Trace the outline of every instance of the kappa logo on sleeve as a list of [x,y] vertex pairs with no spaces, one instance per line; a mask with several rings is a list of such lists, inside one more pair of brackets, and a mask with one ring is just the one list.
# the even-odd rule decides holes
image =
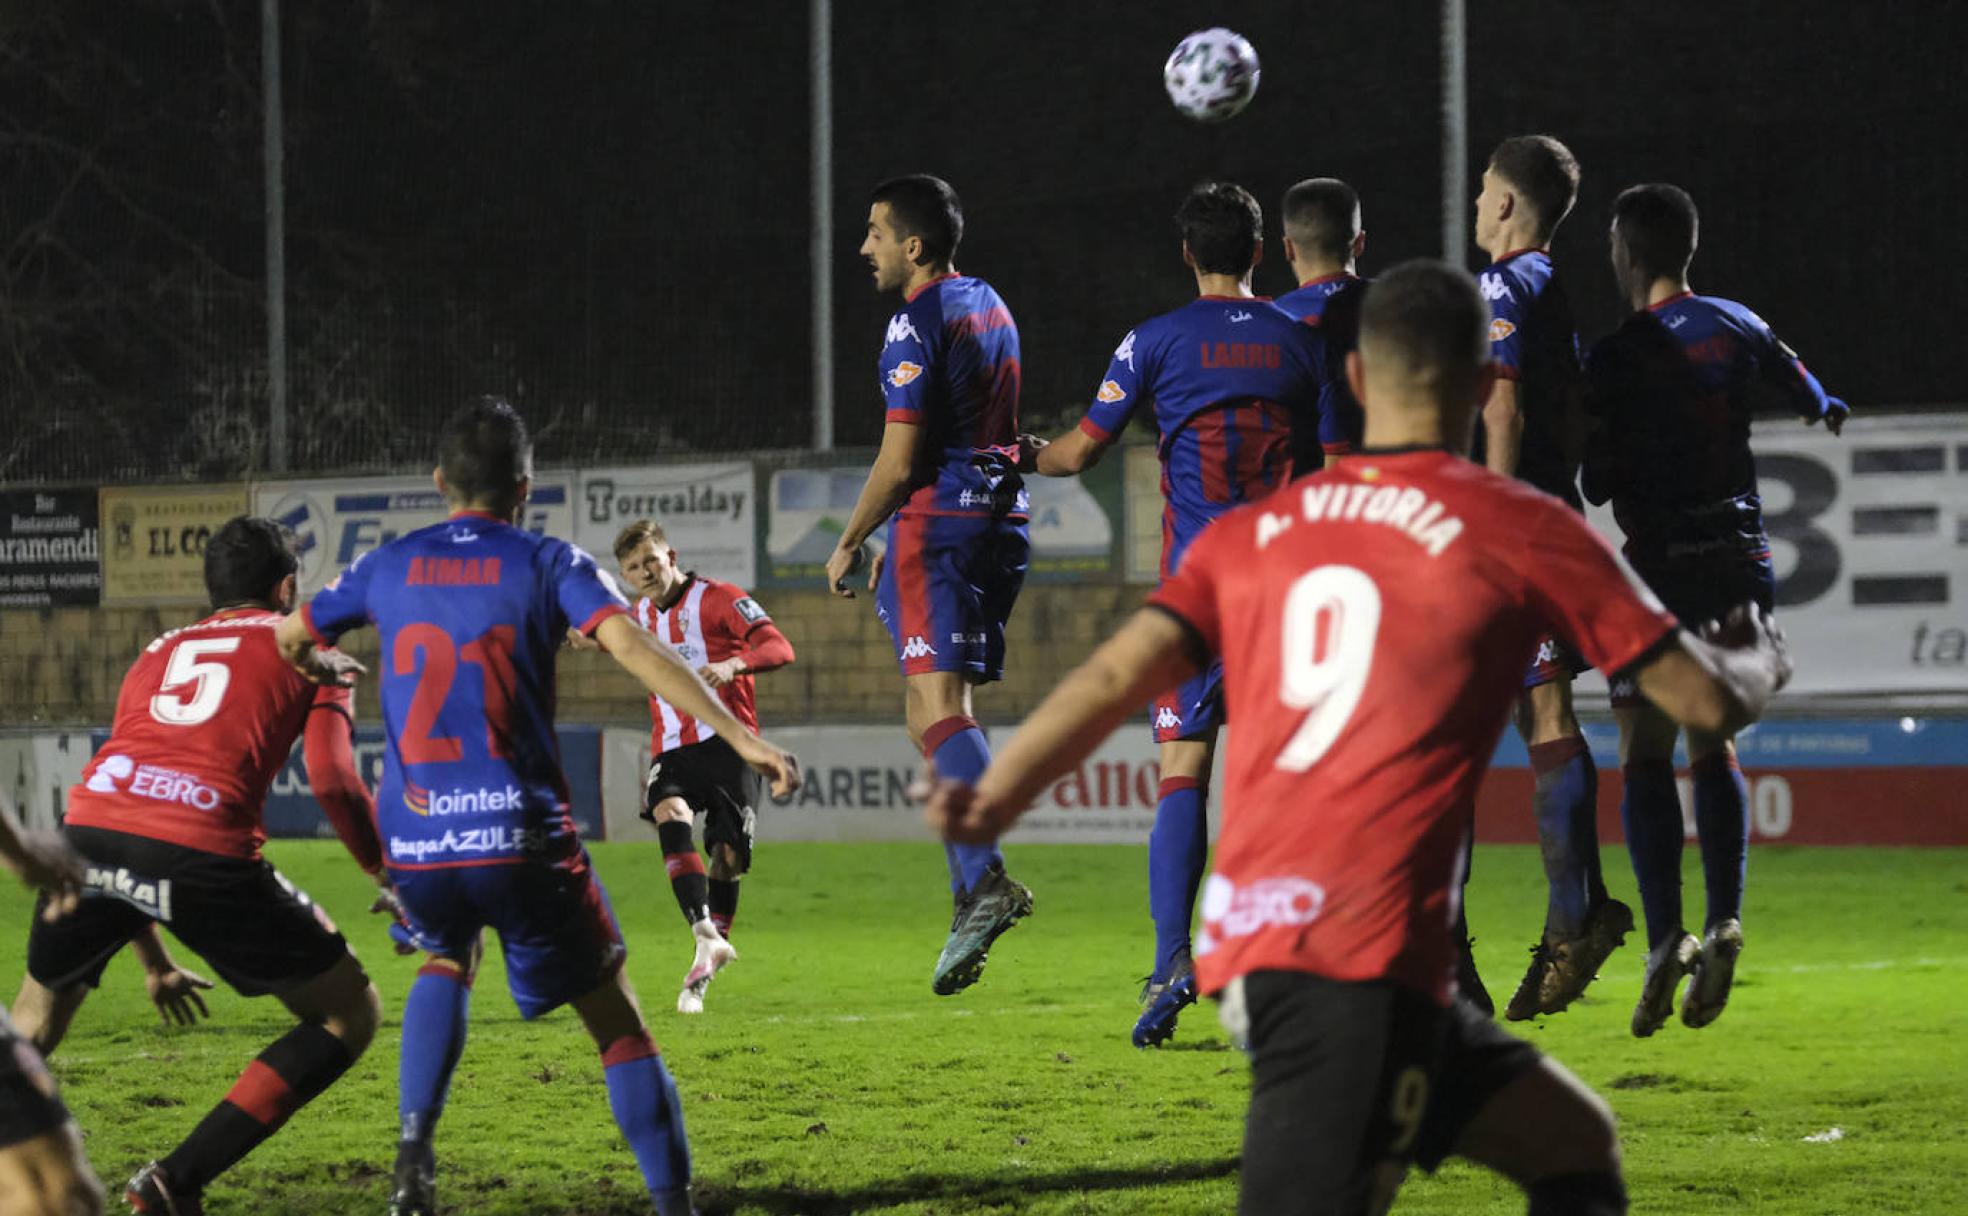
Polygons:
[[922,366],[911,361],[904,360],[893,369],[887,373],[887,379],[890,385],[900,388],[907,385],[919,377],[924,370]]
[[891,345],[900,340],[906,339],[920,342],[920,338],[907,313],[898,313],[889,321],[886,332],[885,345]]
[[1131,330],[1124,338],[1115,352],[1113,357],[1115,361],[1124,362],[1131,371],[1135,370],[1134,359],[1134,353],[1135,333]]
[[1096,396],[1098,401],[1105,403],[1119,402],[1127,397],[1127,392],[1115,381],[1110,379],[1104,381],[1100,386]]
[[1493,343],[1503,341],[1516,332],[1516,326],[1513,322],[1500,318],[1496,318],[1491,321],[1489,328],[1489,340]]
[[1510,290],[1499,274],[1486,273],[1480,276],[1479,285],[1482,296],[1487,301],[1492,302],[1510,297]]

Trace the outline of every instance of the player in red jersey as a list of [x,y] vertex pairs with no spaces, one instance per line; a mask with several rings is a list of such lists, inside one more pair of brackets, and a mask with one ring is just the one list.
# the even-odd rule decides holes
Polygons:
[[[274,630],[294,602],[296,561],[290,534],[271,520],[238,516],[212,537],[205,554],[205,579],[215,612],[153,641],[124,678],[112,731],[71,794],[63,834],[88,863],[87,885],[77,911],[55,921],[37,920],[28,942],[28,976],[15,1003],[22,1027],[44,1051],[52,1051],[111,957],[127,943],[143,941],[160,924],[202,956],[241,996],[276,995],[301,1022],[262,1052],[178,1149],[133,1177],[125,1196],[136,1212],[183,1214],[200,1212],[202,1189],[337,1079],[366,1049],[381,1015],[378,993],[325,912],[261,857],[263,800],[297,738],[303,738],[311,786],[338,833],[364,870],[381,882],[382,864],[370,798],[354,768],[349,688],[311,684],[285,662],[275,647]],[[325,681],[351,679],[355,663],[326,650],[311,658],[310,676]]]
[[[103,1211],[104,1191],[85,1157],[80,1130],[64,1106],[38,1052],[16,1032],[0,1008],[0,1210],[15,1216],[95,1216]],[[74,908],[86,876],[86,864],[55,832],[22,833],[16,829],[14,811],[0,795],[0,866],[50,894],[42,915],[60,916]]]
[[1221,657],[1230,718],[1224,819],[1197,942],[1199,978],[1254,1064],[1242,1165],[1242,1212],[1349,1214],[1385,1211],[1410,1160],[1431,1168],[1452,1152],[1491,1166],[1525,1187],[1534,1216],[1611,1216],[1627,1209],[1612,1112],[1574,1077],[1456,997],[1453,930],[1475,794],[1542,632],[1557,627],[1606,670],[1633,674],[1642,693],[1677,721],[1722,730],[1750,721],[1789,674],[1789,662],[1767,620],[1748,608],[1717,643],[1685,634],[1581,518],[1562,503],[1459,457],[1495,372],[1486,355],[1489,314],[1469,275],[1438,263],[1412,263],[1375,282],[1348,377],[1368,412],[1364,446],[1351,458],[1219,519],[1144,609],[1049,696],[975,785],[939,784],[926,814],[951,839],[985,838],[1005,831],[1045,785],[1080,762],[1144,699]]
[[[643,816],[655,825],[672,885],[695,944],[695,956],[677,1000],[679,1013],[702,1013],[705,990],[716,973],[738,956],[728,940],[738,904],[740,880],[750,867],[761,778],[714,730],[652,693],[651,766],[645,783]],[[644,519],[628,524],[617,536],[613,550],[628,586],[640,595],[633,608],[637,621],[694,667],[734,717],[756,733],[755,675],[792,663],[794,649],[757,601],[739,587],[685,571],[659,523]],[[692,840],[692,824],[702,814],[709,873]]]

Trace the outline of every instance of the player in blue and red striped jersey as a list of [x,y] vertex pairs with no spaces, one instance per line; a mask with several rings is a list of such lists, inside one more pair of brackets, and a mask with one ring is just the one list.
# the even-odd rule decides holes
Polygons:
[[[1610,240],[1612,265],[1632,315],[1595,346],[1588,362],[1588,405],[1597,425],[1585,466],[1584,492],[1595,503],[1611,502],[1634,570],[1689,628],[1721,617],[1736,603],[1752,601],[1768,612],[1775,586],[1750,440],[1752,414],[1780,410],[1838,433],[1849,413],[1751,310],[1734,301],[1692,293],[1687,271],[1698,242],[1698,214],[1687,193],[1669,184],[1648,184],[1625,190],[1614,203]],[[1620,728],[1624,793],[1621,810],[1648,931],[1649,955],[1631,1030],[1644,1037],[1668,1021],[1682,975],[1692,975],[1680,1012],[1685,1025],[1702,1028],[1719,1016],[1727,1002],[1742,941],[1741,916],[1748,841],[1747,791],[1730,735],[1687,729],[1687,744],[1707,901],[1703,938],[1685,933],[1681,917],[1681,861],[1684,833],[1672,762],[1678,727],[1621,679],[1613,684],[1613,705]]]
[[[1583,381],[1571,304],[1549,253],[1552,236],[1575,202],[1579,178],[1578,162],[1562,143],[1547,135],[1505,139],[1491,155],[1475,205],[1475,243],[1494,259],[1478,280],[1492,311],[1489,338],[1498,376],[1477,428],[1472,458],[1582,509],[1576,482],[1584,432]],[[1572,681],[1588,666],[1567,638],[1547,637],[1526,677],[1515,720],[1535,774],[1535,814],[1548,887],[1545,927],[1525,975],[1507,1005],[1506,1016],[1515,1021],[1562,1011],[1580,994],[1632,926],[1631,909],[1607,895],[1600,869],[1596,821],[1597,771],[1573,708]],[[1480,1004],[1490,1003],[1465,948],[1463,985]]]
[[1284,251],[1299,287],[1275,299],[1278,307],[1316,331],[1322,381],[1316,451],[1304,446],[1295,456],[1295,471],[1301,474],[1322,466],[1324,458],[1347,454],[1358,445],[1365,419],[1345,377],[1345,356],[1356,348],[1360,310],[1368,283],[1357,274],[1357,261],[1367,244],[1357,192],[1347,183],[1330,177],[1303,180],[1287,190],[1281,209]]
[[[863,565],[863,543],[887,521],[887,544],[867,578],[904,677],[906,729],[912,743],[945,777],[967,781],[982,773],[990,756],[984,733],[971,713],[971,688],[1002,678],[1006,623],[1027,570],[1029,502],[1019,471],[1018,404],[1021,376],[1018,330],[1002,298],[983,280],[956,272],[952,261],[964,229],[960,202],[948,183],[924,174],[885,181],[874,190],[861,254],[871,263],[876,290],[901,292],[905,303],[889,322],[879,365],[886,410],[881,449],[826,567],[827,587],[851,599],[846,579]],[[957,845],[946,851],[955,916],[933,972],[933,991],[951,995],[979,979],[992,941],[1032,910],[1032,892],[1008,876],[997,846]]]
[[[1123,339],[1080,425],[1038,451],[1035,469],[1047,476],[1071,476],[1093,465],[1142,405],[1151,408],[1159,436],[1164,507],[1161,579],[1173,576],[1190,544],[1215,517],[1273,491],[1292,476],[1294,437],[1315,430],[1321,379],[1314,332],[1251,290],[1251,276],[1261,257],[1261,210],[1249,193],[1229,182],[1208,182],[1191,191],[1177,212],[1185,262],[1194,273],[1199,299],[1139,325]],[[1161,786],[1149,851],[1150,908],[1157,950],[1131,1040],[1138,1046],[1155,1046],[1172,1037],[1180,1010],[1197,998],[1189,942],[1195,899],[1208,857],[1206,794],[1221,716],[1221,667],[1215,664],[1157,700],[1150,713],[1160,754]]]
[[531,446],[522,420],[506,402],[485,397],[447,422],[436,482],[454,514],[364,554],[276,631],[283,655],[298,662],[353,628],[374,624],[381,638],[380,696],[388,741],[376,812],[385,858],[413,943],[429,954],[405,1002],[400,1070],[401,1135],[391,1212],[403,1216],[434,1211],[435,1169],[432,1135],[465,1040],[469,994],[487,927],[501,938],[510,992],[525,1018],[571,1004],[600,1049],[611,1107],[661,1216],[688,1213],[690,1166],[679,1101],[622,966],[627,952],[608,900],[577,835],[553,726],[556,651],[569,627],[591,636],[649,690],[708,724],[783,794],[797,787],[797,763],[738,723],[687,664],[635,622],[613,581],[578,547],[513,526],[531,487]]

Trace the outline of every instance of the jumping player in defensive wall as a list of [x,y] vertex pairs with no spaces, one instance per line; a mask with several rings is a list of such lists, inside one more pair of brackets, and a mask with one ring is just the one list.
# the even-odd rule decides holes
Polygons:
[[[667,872],[694,943],[694,957],[677,999],[679,1013],[702,1013],[707,984],[738,955],[729,940],[738,905],[740,882],[751,866],[761,780],[732,747],[702,721],[652,693],[651,765],[645,783],[643,817],[655,825]],[[717,694],[724,707],[750,730],[758,730],[754,676],[792,663],[795,651],[757,600],[738,587],[685,570],[659,522],[644,519],[627,524],[614,541],[614,554],[629,588],[639,596],[632,608],[638,623],[676,651]],[[709,873],[692,840],[692,825],[701,816]]]

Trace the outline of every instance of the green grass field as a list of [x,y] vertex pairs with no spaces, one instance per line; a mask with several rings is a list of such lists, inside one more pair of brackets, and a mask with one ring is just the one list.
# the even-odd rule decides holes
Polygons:
[[[765,845],[737,922],[741,960],[712,986],[707,1016],[684,1020],[671,1009],[690,951],[654,846],[602,845],[594,850],[631,944],[630,968],[684,1097],[706,1213],[1193,1213],[1230,1211],[1248,1072],[1205,1006],[1191,1012],[1174,1046],[1145,1054],[1126,1044],[1149,943],[1142,848],[1050,846],[1012,851],[1012,870],[1037,892],[1037,914],[1001,941],[982,983],[956,998],[934,998],[928,976],[949,918],[939,849],[928,845]],[[1672,1024],[1648,1042],[1626,1032],[1641,966],[1636,934],[1581,1005],[1524,1031],[1608,1097],[1621,1117],[1634,1212],[1968,1213],[1968,981],[1968,853],[1797,849],[1754,850],[1744,966],[1727,1016],[1701,1033]],[[457,1213],[628,1213],[648,1210],[633,1162],[610,1121],[597,1056],[570,1013],[523,1025],[512,1009],[495,956],[480,979],[469,1044],[439,1136],[440,1196]],[[353,1072],[211,1190],[212,1212],[381,1213],[395,1136],[396,1017],[415,965],[390,953],[379,921],[362,914],[364,881],[334,844],[275,842],[269,856],[341,919],[384,993],[386,1028]],[[119,959],[54,1062],[104,1180],[117,1186],[139,1162],[170,1149],[286,1020],[276,1003],[217,993],[212,1021],[190,1030],[160,1028],[129,958]],[[1532,848],[1483,848],[1470,901],[1480,966],[1501,1000],[1514,985],[1543,912],[1542,882]],[[1412,1178],[1395,1209],[1403,1213],[1519,1213],[1516,1191],[1478,1170],[1451,1165],[1435,1178]],[[0,981],[9,995],[24,963],[19,931],[0,948]],[[12,887],[0,894],[6,923],[25,928],[29,899]],[[1616,893],[1633,900],[1622,857],[1607,853]]]

